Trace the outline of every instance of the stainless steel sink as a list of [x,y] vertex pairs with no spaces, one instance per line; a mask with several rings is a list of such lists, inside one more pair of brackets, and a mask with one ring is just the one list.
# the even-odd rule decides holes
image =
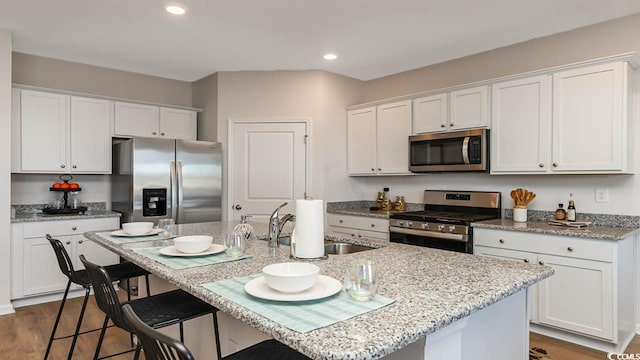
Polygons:
[[[333,241],[325,240],[325,253],[333,255],[340,255],[358,252],[375,249],[375,248],[367,246],[353,244]],[[290,246],[290,236],[279,238],[279,243],[282,245]]]

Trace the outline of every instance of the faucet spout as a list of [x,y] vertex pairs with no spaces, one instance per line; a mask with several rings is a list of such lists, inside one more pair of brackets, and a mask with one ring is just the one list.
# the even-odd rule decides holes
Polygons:
[[279,210],[289,203],[286,202],[276,208],[270,217],[269,224],[269,234],[268,247],[275,248],[279,247],[278,239],[281,229],[281,225],[279,217]]

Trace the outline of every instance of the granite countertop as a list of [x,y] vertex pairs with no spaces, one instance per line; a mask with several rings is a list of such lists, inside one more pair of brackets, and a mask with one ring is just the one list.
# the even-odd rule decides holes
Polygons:
[[401,213],[405,211],[397,211],[393,210],[389,211],[379,210],[371,210],[368,208],[356,208],[354,209],[336,209],[328,213],[356,216],[368,217],[383,218],[389,219],[390,214]]
[[[90,231],[84,235],[182,289],[204,300],[229,314],[314,359],[377,359],[395,351],[523,289],[553,274],[553,269],[545,266],[493,259],[465,254],[411,246],[364,238],[356,240],[334,233],[327,233],[326,238],[376,247],[376,249],[345,255],[330,255],[328,259],[314,262],[321,268],[321,274],[342,280],[348,261],[362,257],[370,258],[379,268],[380,287],[379,294],[397,300],[393,304],[339,323],[303,334],[290,330],[204,288],[201,284],[259,273],[267,264],[291,261],[288,247],[281,245],[279,249],[269,249],[265,240],[250,240],[246,252],[254,257],[250,259],[179,270],[172,269],[134,252],[133,248],[171,245],[171,240],[116,244]],[[221,242],[221,236],[233,223],[211,223],[178,225],[179,235],[212,234],[215,242]],[[267,233],[267,225],[251,222],[260,238],[264,238]]]
[[625,239],[640,230],[640,228],[634,227],[588,226],[584,228],[573,228],[562,226],[549,225],[546,221],[529,221],[525,223],[521,223],[515,222],[511,219],[498,219],[472,223],[473,228],[482,228],[503,230],[534,233],[552,235],[587,238],[616,241]]
[[120,213],[108,210],[88,210],[83,214],[61,214],[59,215],[45,214],[41,212],[35,213],[26,213],[16,214],[16,217],[11,219],[11,223],[37,222],[44,221],[74,220],[98,218],[121,217]]

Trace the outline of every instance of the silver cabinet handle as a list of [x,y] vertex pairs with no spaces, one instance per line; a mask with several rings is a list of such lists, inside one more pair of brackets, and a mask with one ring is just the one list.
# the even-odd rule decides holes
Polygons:
[[541,162],[539,165],[540,168],[543,168],[544,166],[543,162],[542,164]]
[[156,135],[157,133],[156,132],[152,132],[152,135]]
[[238,204],[234,206],[234,209],[239,210],[243,209],[241,208],[243,207],[239,204]]
[[558,163],[553,163],[552,166],[554,167],[558,167]]
[[353,237],[357,236],[356,235],[352,233],[351,236]]
[[81,244],[83,243],[83,240],[79,240],[78,243]]
[[64,165],[60,165],[61,168],[65,168],[67,166],[63,164]]
[[573,250],[573,247],[569,246],[568,248],[567,246],[567,250],[570,252],[573,252],[574,248]]
[[165,133],[163,132],[162,131],[161,136],[165,136]]
[[446,125],[445,124],[441,124],[441,128],[444,128]]
[[371,227],[374,228],[375,226],[375,224],[371,224]]
[[76,165],[72,165],[72,168],[75,169],[78,167]]
[[358,237],[363,237],[360,235],[358,235]]
[[529,263],[531,261],[527,258],[525,258],[524,261],[525,263]]
[[456,125],[454,123],[450,123],[449,126],[452,127]]
[[68,245],[72,243],[70,241],[66,241],[66,242],[64,243]]
[[77,228],[78,227],[74,226],[73,225],[72,230],[76,231],[74,230],[77,230]]
[[341,219],[340,218],[339,223],[343,223],[343,220]]
[[378,168],[378,171],[381,171],[381,168]]
[[371,168],[371,171],[374,172],[376,170],[373,168]]
[[499,239],[499,243],[503,244],[504,242],[504,240],[503,239]]
[[540,265],[544,265],[544,262],[540,260],[538,263]]

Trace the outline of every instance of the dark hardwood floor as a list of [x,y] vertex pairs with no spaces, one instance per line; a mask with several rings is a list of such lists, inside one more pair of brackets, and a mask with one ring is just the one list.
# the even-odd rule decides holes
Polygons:
[[[15,314],[0,316],[0,359],[41,360],[44,354],[49,335],[59,306],[59,302],[49,303],[17,308]],[[602,352],[532,333],[530,337],[531,346],[542,348],[546,350],[551,360],[607,360],[607,354]],[[119,352],[130,348],[130,339],[128,333],[111,326],[107,331],[101,354],[105,355]],[[72,334],[83,298],[69,299],[59,327],[58,334]],[[74,354],[73,360],[87,360],[92,359],[99,332],[92,333],[80,336]],[[94,299],[90,298],[83,323],[83,330],[91,329],[100,327],[104,318],[102,312],[96,307]],[[71,339],[55,341],[49,359],[66,359],[67,353]],[[640,336],[636,336],[625,352],[631,354],[640,353]],[[133,353],[117,356],[112,359],[132,359]],[[126,299],[126,294],[119,290],[122,299]],[[216,358],[213,353],[211,359]]]

